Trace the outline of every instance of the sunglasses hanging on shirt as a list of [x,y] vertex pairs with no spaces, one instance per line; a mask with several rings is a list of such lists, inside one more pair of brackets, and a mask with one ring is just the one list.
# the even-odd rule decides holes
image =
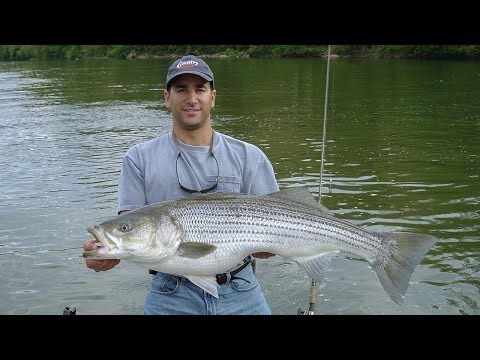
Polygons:
[[214,133],[212,130],[212,137],[209,148],[209,154],[214,160],[216,165],[217,171],[217,175],[215,178],[215,184],[209,188],[203,189],[192,189],[182,184],[178,172],[178,164],[180,159],[185,162],[185,160],[182,156],[180,149],[179,142],[172,130],[172,134],[175,141],[177,147],[176,166],[176,173],[177,179],[179,186],[182,190],[192,194],[195,193],[203,193],[201,194],[207,193],[216,189],[218,185],[219,175],[219,167],[218,162],[216,158],[213,153],[212,146],[213,148],[213,141]]

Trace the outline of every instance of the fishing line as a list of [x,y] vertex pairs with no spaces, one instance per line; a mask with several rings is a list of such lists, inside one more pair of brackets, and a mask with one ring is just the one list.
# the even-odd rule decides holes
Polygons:
[[327,121],[328,105],[328,95],[329,85],[330,65],[331,51],[331,47],[329,44],[328,47],[327,63],[326,78],[325,92],[324,115],[323,127],[322,140],[321,163],[320,173],[319,186],[319,203],[321,203],[323,176],[325,156],[326,130]]
[[[25,249],[17,249],[6,252],[4,252],[0,253],[0,256],[7,255],[21,255],[27,253],[35,253],[56,252],[61,252],[69,250],[74,250],[83,249],[83,246],[79,247],[64,248],[48,249],[33,249],[29,250]],[[83,257],[83,254],[79,256]]]
[[[328,105],[328,97],[330,68],[331,50],[331,46],[328,45],[327,63],[326,78],[325,93],[324,114],[322,140],[321,163],[319,183],[319,195],[318,200],[321,205],[321,203],[323,176],[325,156],[326,130],[327,121]],[[315,315],[315,308],[317,291],[316,286],[316,281],[312,278],[311,282],[309,298],[309,307],[308,311],[302,311],[299,308],[297,314],[302,315]]]

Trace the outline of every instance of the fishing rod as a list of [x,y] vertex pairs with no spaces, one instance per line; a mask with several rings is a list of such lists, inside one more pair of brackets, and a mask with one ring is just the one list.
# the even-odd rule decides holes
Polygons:
[[[324,161],[325,157],[326,129],[327,119],[328,101],[329,79],[330,69],[331,47],[329,44],[328,47],[327,63],[326,78],[325,96],[324,111],[324,116],[323,127],[322,140],[321,163],[319,183],[319,196],[318,200],[321,205],[322,188],[323,180]],[[297,314],[300,315],[315,315],[316,293],[316,282],[312,277],[310,289],[309,303],[309,307],[308,311],[302,311],[299,307]]]
[[78,310],[74,307],[66,306],[63,310],[63,315],[76,315],[76,311]]
[[327,117],[328,103],[328,96],[330,65],[330,44],[328,47],[327,65],[326,84],[325,96],[324,113],[323,131],[322,138],[321,164],[319,184],[319,203],[321,203],[323,176],[325,154],[326,132]]

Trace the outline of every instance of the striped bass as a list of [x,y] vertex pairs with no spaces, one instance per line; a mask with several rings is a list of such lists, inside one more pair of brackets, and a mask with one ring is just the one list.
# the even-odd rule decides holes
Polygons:
[[364,259],[371,265],[388,295],[398,304],[402,304],[413,271],[438,239],[430,235],[411,233],[379,233],[368,230],[336,217],[317,202],[306,188],[292,188],[262,196],[218,192],[156,203],[128,212],[89,228],[89,232],[97,239],[99,248],[82,253],[84,257],[94,259],[127,259],[153,270],[185,277],[213,296],[218,297],[215,274],[222,273],[232,268],[250,254],[258,252],[269,252],[294,261],[311,277],[320,284],[324,275],[331,253],[344,252]]

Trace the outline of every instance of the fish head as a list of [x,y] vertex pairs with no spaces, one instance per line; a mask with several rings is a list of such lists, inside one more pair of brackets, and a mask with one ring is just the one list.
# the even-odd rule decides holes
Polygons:
[[142,211],[138,209],[126,213],[88,228],[87,230],[94,236],[97,241],[97,248],[89,251],[84,251],[83,257],[93,259],[120,259],[129,257],[133,257],[138,261],[150,262],[162,260],[175,253],[180,243],[181,228],[176,220],[168,214],[153,214],[147,211]]

